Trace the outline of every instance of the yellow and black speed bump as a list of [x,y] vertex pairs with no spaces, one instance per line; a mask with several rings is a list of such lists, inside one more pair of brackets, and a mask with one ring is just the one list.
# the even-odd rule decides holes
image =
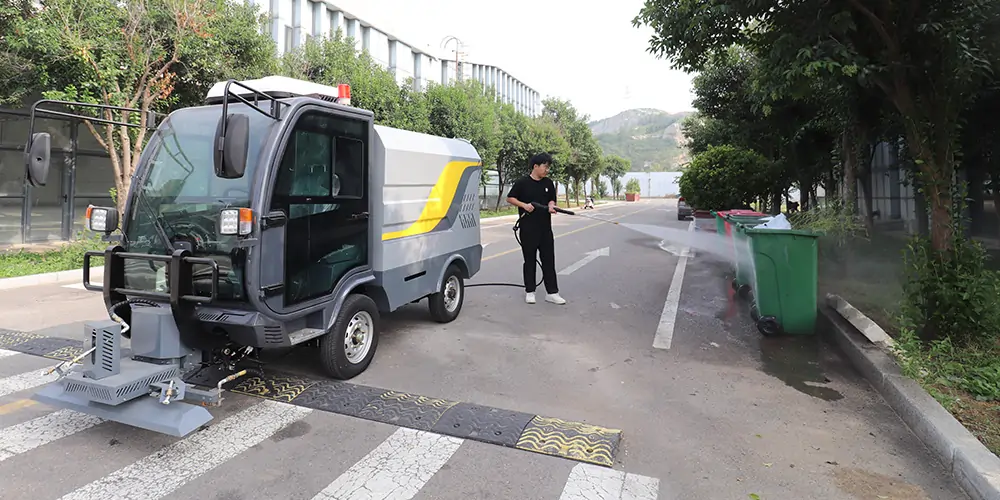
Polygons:
[[[327,380],[266,370],[262,376],[249,374],[226,385],[230,392],[283,402],[328,412],[467,439],[609,467],[613,466],[622,437],[622,431],[481,405],[434,398],[344,382]],[[83,342],[73,340],[0,330],[0,348],[55,359],[68,360],[82,352]],[[212,369],[185,377],[186,382],[204,386],[212,386],[227,374]]]
[[467,403],[459,403],[445,412],[431,430],[437,433],[511,447],[515,446],[524,428],[536,415],[526,413],[506,410]]
[[265,377],[253,376],[246,376],[235,381],[235,386],[228,390],[232,392],[288,403],[293,401],[311,386],[318,382],[315,380],[293,375],[280,375],[271,373]]
[[621,430],[609,429],[581,423],[565,421],[557,419],[535,416],[523,430],[518,440],[516,448],[528,451],[563,457],[610,467],[613,466],[615,455],[622,436]]
[[39,335],[14,331],[2,329],[0,329],[0,348],[21,352],[23,352],[16,348],[16,347],[30,340],[41,338],[44,338]]
[[430,430],[438,421],[445,412],[457,404],[458,402],[392,391],[387,391],[372,401],[358,413],[358,417],[390,424],[422,430]]

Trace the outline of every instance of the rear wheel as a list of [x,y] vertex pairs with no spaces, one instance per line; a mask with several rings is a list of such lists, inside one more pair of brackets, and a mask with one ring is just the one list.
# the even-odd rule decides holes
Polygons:
[[351,294],[346,299],[339,310],[332,329],[320,339],[320,359],[326,372],[333,378],[344,380],[353,378],[366,370],[373,358],[377,349],[380,317],[376,304],[370,297],[362,294]]
[[448,268],[445,274],[440,291],[434,294],[429,297],[429,310],[432,317],[435,321],[442,323],[447,323],[452,321],[457,318],[464,303],[464,282],[457,266],[451,264]]

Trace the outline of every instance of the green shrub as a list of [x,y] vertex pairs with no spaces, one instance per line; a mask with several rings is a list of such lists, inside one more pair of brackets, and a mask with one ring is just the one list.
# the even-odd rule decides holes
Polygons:
[[625,194],[635,194],[641,192],[641,186],[637,178],[630,178],[627,182],[625,186]]
[[757,152],[728,145],[709,147],[706,151],[695,155],[679,180],[680,193],[692,207],[703,210],[721,210],[737,208],[747,208],[754,199],[767,194],[770,186],[770,162]]

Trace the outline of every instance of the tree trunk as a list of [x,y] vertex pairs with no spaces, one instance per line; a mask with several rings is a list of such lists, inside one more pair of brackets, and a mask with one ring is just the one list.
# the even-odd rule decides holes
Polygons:
[[116,192],[117,208],[119,215],[119,220],[124,221],[127,217],[125,210],[126,203],[128,199],[128,194],[131,184],[131,175],[116,179]]
[[842,153],[843,175],[844,182],[842,188],[842,195],[845,206],[855,213],[857,210],[857,188],[856,169],[857,159],[852,132],[848,129],[842,133]]

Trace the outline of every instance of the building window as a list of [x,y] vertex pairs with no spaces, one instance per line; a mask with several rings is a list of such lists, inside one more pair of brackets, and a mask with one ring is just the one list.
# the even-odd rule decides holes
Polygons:
[[293,34],[293,29],[290,25],[285,25],[284,38],[284,51],[288,52],[292,50]]

